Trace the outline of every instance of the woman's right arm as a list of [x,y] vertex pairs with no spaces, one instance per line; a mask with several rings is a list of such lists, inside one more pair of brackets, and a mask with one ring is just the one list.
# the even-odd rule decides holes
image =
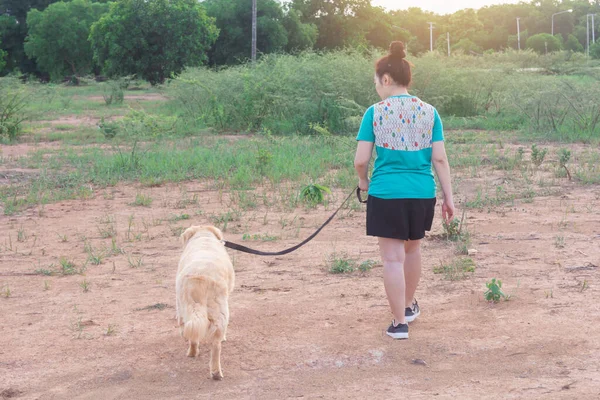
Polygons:
[[453,199],[450,170],[449,164],[443,141],[433,142],[432,155],[432,162],[441,185],[444,197],[442,207],[442,216],[445,222],[451,221],[454,216],[455,210]]

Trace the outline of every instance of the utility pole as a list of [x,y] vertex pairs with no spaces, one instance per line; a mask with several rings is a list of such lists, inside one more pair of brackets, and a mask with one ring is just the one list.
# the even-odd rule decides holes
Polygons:
[[433,52],[433,32],[434,26],[433,28],[434,23],[432,22],[428,22],[430,31],[430,52]]
[[518,45],[518,49],[519,51],[521,50],[521,46],[520,29],[520,17],[518,17],[516,18],[517,22],[517,27]]
[[554,35],[554,16],[559,15],[565,13],[572,13],[573,11],[573,9],[571,9],[563,11],[553,14],[551,18],[552,20],[552,24],[551,33],[553,37]]
[[256,40],[257,22],[257,0],[252,0],[252,39],[251,58],[252,62],[256,62],[256,48],[257,42],[256,44],[257,38]]
[[[590,35],[592,39],[591,43],[594,44],[595,42],[595,19],[594,21],[595,14],[587,14],[586,17],[586,53],[589,58],[590,42]],[[591,21],[591,27],[590,24],[590,19]]]
[[448,56],[449,58],[451,54],[450,49],[450,35],[448,31],[447,34],[447,44],[448,52]]

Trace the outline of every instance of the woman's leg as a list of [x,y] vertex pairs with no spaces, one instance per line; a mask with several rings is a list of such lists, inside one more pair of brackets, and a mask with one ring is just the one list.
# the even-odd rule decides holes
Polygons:
[[379,241],[380,254],[383,261],[384,271],[384,284],[387,296],[396,324],[405,324],[405,275],[404,271],[405,251],[404,241],[396,239],[382,238],[380,236]]
[[406,290],[405,293],[405,301],[406,307],[410,307],[414,301],[414,297],[421,275],[421,240],[416,240],[412,241],[406,241],[404,244],[405,253],[404,272]]

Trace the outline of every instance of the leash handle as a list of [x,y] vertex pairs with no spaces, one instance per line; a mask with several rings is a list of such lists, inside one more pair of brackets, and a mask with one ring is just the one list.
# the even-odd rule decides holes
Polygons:
[[363,204],[367,203],[367,200],[363,200],[361,195],[361,191],[359,187],[357,187],[356,190],[356,194],[359,202]]

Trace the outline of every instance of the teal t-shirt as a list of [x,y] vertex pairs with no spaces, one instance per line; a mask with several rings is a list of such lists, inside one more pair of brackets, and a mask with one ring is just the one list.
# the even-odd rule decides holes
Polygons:
[[402,95],[391,97],[369,107],[365,114],[357,137],[357,141],[375,142],[376,158],[369,188],[369,195],[385,199],[403,199],[407,198],[424,199],[436,197],[436,186],[432,168],[432,146],[433,142],[444,140],[442,122],[436,109],[415,96]]

